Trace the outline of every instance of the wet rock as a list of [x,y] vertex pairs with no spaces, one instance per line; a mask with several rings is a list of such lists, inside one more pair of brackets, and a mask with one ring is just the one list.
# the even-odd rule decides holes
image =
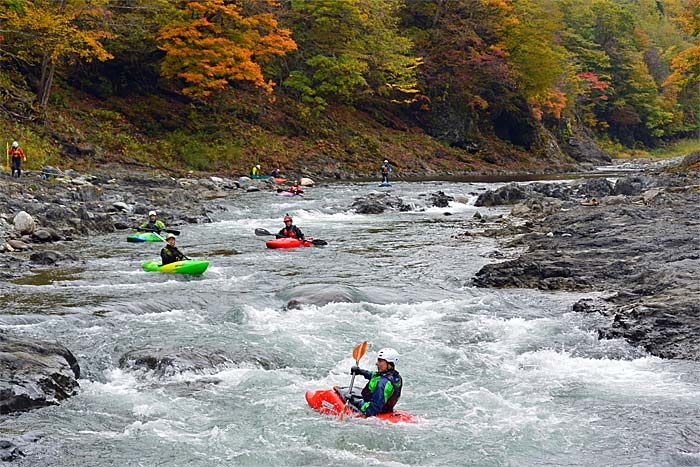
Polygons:
[[80,373],[78,362],[70,351],[58,343],[39,340],[26,337],[15,337],[0,333],[0,391],[0,414],[22,411],[55,404],[75,394],[77,390]]
[[131,228],[129,224],[126,223],[121,221],[118,221],[114,223],[114,228],[117,230],[126,230]]
[[[632,203],[629,197],[622,195],[603,197],[600,205],[592,207],[577,206],[567,211],[560,211],[537,220],[532,232],[516,240],[527,250],[519,258],[483,267],[472,280],[477,286],[500,287],[526,287],[553,290],[614,291],[604,300],[605,306],[591,302],[580,302],[574,307],[577,311],[598,312],[609,318],[609,324],[598,331],[602,337],[622,337],[656,355],[666,358],[682,358],[700,360],[700,342],[695,338],[700,332],[700,290],[697,286],[697,279],[700,275],[700,190],[694,189],[700,180],[683,177],[672,179],[646,177],[627,177],[614,189],[635,194]],[[647,204],[638,201],[640,193],[646,193]],[[688,186],[678,186],[679,180],[687,180]]]
[[492,206],[516,204],[518,202],[527,199],[530,195],[526,189],[519,185],[515,184],[508,184],[494,191],[490,190],[479,195],[475,203],[475,206],[480,207],[488,207]]
[[652,187],[653,181],[649,177],[643,176],[630,176],[617,180],[612,194],[617,195],[624,195],[629,196],[640,195],[645,190]]
[[35,263],[45,265],[50,265],[54,264],[60,260],[63,259],[63,255],[57,252],[53,251],[43,251],[41,252],[36,252],[31,254],[30,260]]
[[402,199],[391,195],[387,193],[373,193],[364,197],[356,198],[351,206],[352,209],[359,214],[378,214],[382,213],[388,209],[392,210],[405,211],[410,210],[411,207],[405,204]]
[[10,462],[24,456],[24,453],[13,442],[8,440],[0,439],[0,459],[4,462]]
[[590,197],[595,197],[599,198],[613,194],[614,187],[613,183],[604,178],[597,178],[595,179],[590,179],[578,187],[580,194]]
[[448,207],[450,202],[454,201],[454,197],[446,195],[443,191],[438,191],[433,193],[429,196],[428,201],[432,206],[441,208]]
[[287,291],[280,293],[280,298],[287,301],[286,307],[289,309],[297,309],[307,305],[322,306],[331,303],[357,303],[370,301],[366,295],[358,289],[352,287],[329,284],[325,285],[311,285],[299,286]]
[[17,232],[23,235],[30,234],[35,230],[36,226],[35,222],[31,215],[24,211],[20,211],[20,212],[16,214],[13,220],[14,227]]
[[244,349],[239,349],[235,352],[226,352],[219,350],[209,351],[200,349],[176,348],[144,348],[125,353],[119,360],[119,366],[123,369],[149,371],[158,376],[168,377],[187,372],[197,374],[214,374],[226,367],[233,366],[243,363],[253,363],[265,369],[272,369],[280,367],[275,358],[271,358],[259,352],[254,353]]
[[309,186],[307,187],[313,186],[315,185],[315,181],[311,179],[306,177],[303,177],[299,179],[299,184],[302,186]]

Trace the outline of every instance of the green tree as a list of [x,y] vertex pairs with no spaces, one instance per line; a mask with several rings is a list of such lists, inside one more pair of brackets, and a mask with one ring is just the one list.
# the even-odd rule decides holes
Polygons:
[[398,25],[400,9],[403,3],[399,0],[319,0],[311,2],[303,0],[292,0],[291,7],[290,23],[300,47],[285,86],[296,91],[303,102],[320,112],[331,101],[352,106],[359,99],[374,95],[399,101],[410,100],[417,92],[416,68],[420,63],[420,59],[412,54],[412,42],[401,34]]

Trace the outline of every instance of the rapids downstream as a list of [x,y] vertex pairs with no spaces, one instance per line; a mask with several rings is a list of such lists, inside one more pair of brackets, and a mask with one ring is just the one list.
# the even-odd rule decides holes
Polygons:
[[[408,203],[424,206],[425,196],[438,190],[467,202],[451,202],[450,207],[362,216],[349,210],[354,197],[377,190],[376,183],[337,184],[309,189],[305,198],[286,199],[263,191],[216,201],[215,223],[183,227],[177,245],[191,258],[209,259],[210,267],[202,277],[192,278],[142,272],[140,264],[158,256],[160,244],[126,244],[124,232],[65,244],[87,261],[82,268],[53,270],[7,284],[0,326],[17,334],[60,341],[74,353],[81,365],[80,394],[56,406],[0,418],[0,428],[5,435],[38,437],[12,465],[77,466],[369,465],[574,466],[609,465],[700,465],[700,364],[654,358],[620,340],[598,340],[596,315],[575,314],[570,308],[583,294],[475,288],[470,280],[483,265],[494,261],[492,253],[513,254],[486,237],[452,238],[472,227],[473,213],[500,214],[508,210],[473,207],[474,194],[493,184],[446,182],[396,183],[390,191]],[[349,384],[352,348],[365,339],[370,347],[360,366],[372,369],[377,349],[394,346],[403,356],[398,367],[406,385],[398,407],[419,417],[418,425],[395,425],[370,419],[340,421],[311,411],[304,399],[304,391]],[[158,372],[119,366],[124,353],[146,348],[185,350],[214,355],[223,352],[237,361],[196,372]],[[306,235],[327,240],[329,246],[269,251],[253,229],[280,230],[284,213],[290,213]]]

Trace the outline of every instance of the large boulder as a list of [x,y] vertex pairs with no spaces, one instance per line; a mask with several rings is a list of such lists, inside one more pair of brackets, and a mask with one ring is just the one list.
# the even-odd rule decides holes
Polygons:
[[0,403],[0,414],[22,411],[55,404],[75,394],[79,386],[77,381],[80,377],[80,369],[77,361],[73,354],[61,344],[39,340],[27,337],[13,337],[0,332]]
[[406,211],[410,210],[410,206],[406,205],[401,198],[390,195],[387,193],[382,193],[380,194],[370,194],[364,197],[356,198],[351,206],[352,209],[359,214],[380,214],[388,209],[393,210]]
[[490,190],[479,195],[475,203],[475,207],[485,207],[501,205],[509,205],[516,204],[528,198],[531,194],[527,189],[514,183],[512,183],[501,187],[494,191]]
[[23,235],[27,235],[33,233],[36,228],[36,224],[34,220],[31,215],[24,211],[20,211],[14,218],[13,221],[14,227],[17,232]]
[[428,201],[432,206],[437,207],[443,208],[449,206],[449,202],[454,201],[454,197],[446,195],[443,191],[437,191],[437,192],[430,194]]

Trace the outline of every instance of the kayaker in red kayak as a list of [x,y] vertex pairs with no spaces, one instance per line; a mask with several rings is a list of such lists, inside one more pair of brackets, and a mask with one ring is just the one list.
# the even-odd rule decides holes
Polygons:
[[352,398],[348,401],[350,406],[367,416],[372,416],[392,412],[401,395],[403,385],[401,376],[395,369],[395,365],[399,362],[400,356],[394,348],[382,348],[377,355],[377,371],[366,371],[354,365],[351,369],[351,375],[360,375],[369,380],[362,392],[362,398]]
[[176,237],[171,232],[166,238],[167,245],[161,250],[160,254],[162,262],[161,265],[164,266],[164,265],[179,261],[182,261],[187,258],[176,246],[175,248]]
[[297,226],[293,225],[293,219],[288,213],[283,219],[285,227],[276,234],[276,238],[295,238],[304,241],[305,237],[301,230]]

